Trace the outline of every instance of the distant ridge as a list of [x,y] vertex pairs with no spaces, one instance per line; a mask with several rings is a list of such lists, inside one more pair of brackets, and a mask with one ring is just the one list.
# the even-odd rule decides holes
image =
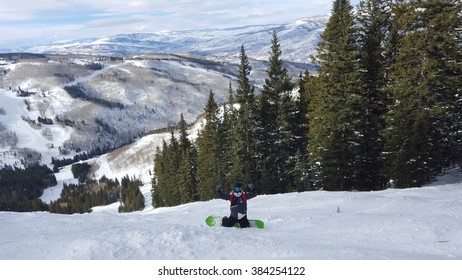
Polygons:
[[122,34],[102,37],[60,41],[24,48],[19,51],[34,53],[111,55],[127,56],[148,53],[184,53],[232,58],[238,56],[241,43],[245,45],[247,53],[251,58],[259,60],[266,60],[270,49],[272,32],[277,31],[283,53],[283,59],[294,62],[307,63],[311,54],[314,54],[322,32],[326,26],[329,16],[325,15],[301,19],[285,24],[253,25],[221,29],[186,30],[180,31],[161,31],[153,33],[142,33]]

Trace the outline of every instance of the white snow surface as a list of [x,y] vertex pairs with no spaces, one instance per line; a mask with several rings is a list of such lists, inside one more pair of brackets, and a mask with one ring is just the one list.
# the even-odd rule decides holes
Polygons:
[[[90,214],[59,215],[43,212],[25,213],[0,212],[0,259],[24,260],[49,259],[91,260],[96,259],[114,260],[143,259],[183,260],[210,259],[218,260],[229,259],[241,260],[245,259],[362,260],[394,260],[413,259],[417,260],[462,259],[462,178],[458,169],[434,183],[423,188],[403,189],[391,189],[375,192],[329,192],[321,191],[258,196],[248,202],[249,218],[265,220],[265,230],[251,228],[247,229],[208,227],[204,221],[207,215],[229,215],[229,202],[217,199],[209,201],[192,203],[176,207],[152,209],[149,205],[143,212],[117,214],[117,203],[106,207],[98,207]],[[142,189],[149,202],[149,184]]]

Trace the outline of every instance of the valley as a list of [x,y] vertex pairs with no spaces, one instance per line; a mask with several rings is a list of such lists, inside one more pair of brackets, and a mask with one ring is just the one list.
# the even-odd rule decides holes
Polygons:
[[229,96],[229,87],[237,89],[238,55],[242,43],[248,50],[252,70],[250,77],[258,95],[267,75],[266,71],[272,32],[277,31],[283,48],[286,68],[295,81],[304,70],[315,71],[315,66],[309,63],[309,56],[313,53],[328,17],[315,17],[295,21],[284,25],[247,26],[229,29],[165,32],[150,34],[123,34],[109,38],[80,39],[74,42],[56,42],[45,45],[26,48],[16,52],[0,54],[0,168],[21,169],[37,165],[45,165],[54,170],[58,184],[55,188],[47,189],[42,197],[45,203],[57,198],[63,185],[75,182],[70,171],[70,164],[85,160],[92,164],[92,178],[97,179],[102,177],[117,178],[127,175],[139,178],[145,183],[144,193],[148,192],[156,149],[164,139],[170,139],[170,127],[176,126],[182,113],[190,128],[190,137],[195,138],[201,127],[202,116],[209,92],[213,90],[218,103],[225,103]]

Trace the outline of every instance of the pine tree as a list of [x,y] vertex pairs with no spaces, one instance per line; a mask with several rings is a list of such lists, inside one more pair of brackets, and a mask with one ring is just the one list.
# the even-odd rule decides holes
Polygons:
[[183,114],[180,114],[180,120],[178,124],[180,136],[179,134],[179,147],[182,152],[185,151],[187,151],[192,145],[191,141],[188,138],[189,135],[187,131],[187,124],[184,118]]
[[139,188],[142,184],[140,180],[130,180],[127,174],[128,183],[126,187],[122,187],[121,198],[121,205],[119,208],[119,212],[130,212],[142,210],[145,206],[144,197],[141,192]]
[[281,185],[278,192],[287,192],[287,190],[294,188],[294,180],[291,174],[295,164],[295,157],[297,152],[300,148],[299,138],[296,134],[298,121],[306,122],[305,118],[299,119],[300,116],[298,110],[296,102],[291,92],[287,91],[281,95],[279,114],[278,120],[280,131],[280,141],[278,153],[280,157],[281,165],[279,171],[281,175],[280,180]]
[[233,153],[232,149],[231,149],[234,137],[233,133],[236,123],[237,116],[237,112],[235,108],[235,102],[234,93],[231,82],[229,84],[229,97],[227,102],[224,106],[223,111],[223,119],[221,123],[218,127],[218,139],[217,137],[220,162],[221,169],[222,174],[220,175],[221,179],[220,183],[225,185],[229,185],[233,183],[234,179],[231,174],[232,161]]
[[164,140],[161,151],[156,154],[154,170],[155,170],[156,182],[156,187],[153,191],[154,194],[153,201],[155,207],[161,207],[172,206],[181,204],[181,198],[180,189],[177,183],[178,179],[178,172],[181,160],[180,155],[181,155],[178,141],[175,136],[173,128],[171,132],[170,143],[167,144]]
[[215,186],[220,183],[221,183],[224,178],[222,167],[223,165],[219,145],[222,135],[219,134],[220,121],[218,117],[218,106],[214,97],[214,93],[210,89],[208,100],[205,109],[205,124],[198,136],[196,142],[198,149],[198,174],[199,196],[201,200],[208,200],[215,197]]
[[188,150],[182,151],[181,158],[180,167],[178,171],[177,180],[179,190],[181,198],[180,204],[183,204],[199,200],[198,199],[197,188],[197,170],[197,152],[194,146],[191,146]]
[[257,176],[256,165],[255,137],[256,131],[258,125],[256,115],[256,106],[255,101],[254,88],[249,79],[251,68],[248,58],[245,52],[244,46],[241,46],[239,73],[238,87],[236,91],[235,99],[238,104],[239,108],[236,113],[236,121],[231,131],[232,141],[231,146],[232,163],[230,171],[230,177],[232,181],[250,182],[255,180]]
[[181,204],[181,197],[180,188],[177,182],[178,180],[178,170],[180,169],[181,157],[181,152],[180,145],[176,137],[173,128],[171,134],[171,139],[167,149],[165,153],[164,157],[166,161],[167,171],[165,183],[165,193],[167,202],[166,206],[175,206]]
[[[157,178],[155,166],[156,164],[156,159],[154,159],[154,172],[153,176],[151,180],[151,188],[152,206],[155,207],[159,204],[159,202],[155,200],[159,197],[156,196],[157,184]],[[156,155],[160,155],[160,148],[158,147],[156,147]],[[157,159],[157,156],[156,157]]]
[[354,29],[354,22],[351,3],[345,0],[336,0],[333,5],[332,14],[322,36],[323,41],[318,44],[317,61],[320,65],[319,69],[320,90],[310,101],[311,118],[309,130],[309,147],[310,167],[315,187],[330,190],[350,190],[354,188],[357,181],[359,179],[354,169],[358,143],[360,137],[357,133],[361,111],[362,98],[360,94],[358,56],[356,33]]
[[[454,79],[452,83],[454,83],[455,93],[453,97],[454,101],[452,106],[449,107],[452,113],[452,117],[450,120],[450,125],[448,126],[451,130],[450,134],[450,140],[451,142],[450,149],[451,147],[450,154],[455,155],[449,159],[453,161],[452,164],[462,166],[462,62],[461,64],[462,58],[462,17],[458,17],[458,33],[455,37],[458,41],[456,44],[455,51],[456,55],[454,60],[452,60],[453,66],[459,65],[459,67],[454,70],[454,77],[460,76],[458,78]],[[459,11],[459,15],[461,14],[460,10],[462,10],[462,3],[458,2],[457,8]]]
[[358,43],[360,47],[359,58],[361,70],[361,81],[363,100],[358,130],[357,130],[361,137],[359,141],[358,150],[355,167],[358,178],[355,183],[355,187],[360,190],[375,190],[383,188],[386,181],[382,175],[381,154],[383,147],[383,140],[379,132],[384,129],[383,115],[386,113],[386,102],[387,100],[385,92],[387,63],[386,64],[385,49],[386,41],[389,35],[391,10],[388,4],[389,0],[364,0],[359,3],[357,15]]
[[249,61],[247,54],[246,54],[244,46],[242,44],[239,57],[240,61],[239,70],[238,83],[238,87],[236,91],[235,102],[244,106],[249,106],[253,105],[255,100],[254,91],[254,87],[250,81],[249,76],[251,72],[252,68]]
[[435,94],[438,94],[443,101],[444,110],[441,117],[438,121],[438,129],[442,129],[443,136],[439,141],[442,151],[442,163],[443,167],[456,164],[462,164],[462,2],[454,0],[430,0],[424,7],[429,10],[430,15],[427,24],[429,26],[428,35],[432,43],[429,47],[429,57],[431,57],[435,68],[435,75],[429,84]]
[[308,155],[307,151],[308,147],[308,140],[310,116],[310,101],[312,97],[319,89],[317,83],[319,77],[310,75],[309,71],[307,69],[304,74],[300,74],[298,83],[299,87],[299,96],[296,102],[297,112],[296,123],[294,135],[297,138],[294,140],[297,151],[294,158],[294,165],[291,176],[294,182],[294,187],[296,191],[303,191],[312,189],[309,170]]
[[257,136],[258,152],[258,158],[260,159],[259,170],[261,178],[259,182],[262,187],[263,191],[270,193],[285,192],[288,186],[289,181],[286,170],[286,165],[288,158],[295,153],[291,153],[293,132],[290,126],[292,124],[292,114],[295,109],[293,101],[291,98],[290,92],[294,87],[281,58],[280,44],[276,32],[273,32],[272,44],[267,72],[268,78],[265,79],[265,83],[259,99],[259,130]]
[[179,198],[180,200],[178,204],[182,204],[190,202],[197,200],[197,185],[196,181],[197,165],[197,152],[191,141],[188,138],[189,134],[187,132],[187,124],[184,118],[182,113],[180,117],[179,128],[180,132],[179,139],[179,149],[178,168],[176,178],[177,186],[180,196]]
[[298,82],[298,88],[299,86],[298,95],[294,101],[296,109],[294,119],[294,129],[293,134],[294,136],[293,143],[295,150],[299,150],[302,155],[305,155],[307,152],[308,141],[309,117],[309,100],[311,93],[315,91],[310,84],[312,77],[309,73],[307,69],[304,75],[300,74]]
[[457,122],[453,116],[458,113],[454,108],[454,102],[460,92],[461,68],[460,20],[461,10],[461,2],[450,0],[430,0],[426,1],[412,1],[401,3],[394,7],[396,30],[400,30],[397,40],[397,53],[391,67],[389,92],[392,98],[386,118],[386,127],[383,132],[385,140],[384,164],[386,174],[396,187],[418,187],[432,180],[448,164],[447,160],[454,143],[448,140],[448,136],[457,134],[454,129]]
[[167,205],[167,179],[168,181],[167,170],[166,159],[165,157],[167,152],[168,146],[165,140],[163,141],[162,150],[158,146],[156,149],[156,155],[154,161],[154,177],[152,181],[152,187],[151,191],[152,195],[152,203],[154,207],[162,207]]

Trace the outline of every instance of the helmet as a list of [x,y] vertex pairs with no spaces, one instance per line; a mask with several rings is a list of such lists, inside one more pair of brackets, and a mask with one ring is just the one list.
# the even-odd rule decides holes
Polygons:
[[240,197],[242,193],[242,184],[238,182],[236,182],[235,184],[234,182],[233,188],[233,192],[236,197]]

